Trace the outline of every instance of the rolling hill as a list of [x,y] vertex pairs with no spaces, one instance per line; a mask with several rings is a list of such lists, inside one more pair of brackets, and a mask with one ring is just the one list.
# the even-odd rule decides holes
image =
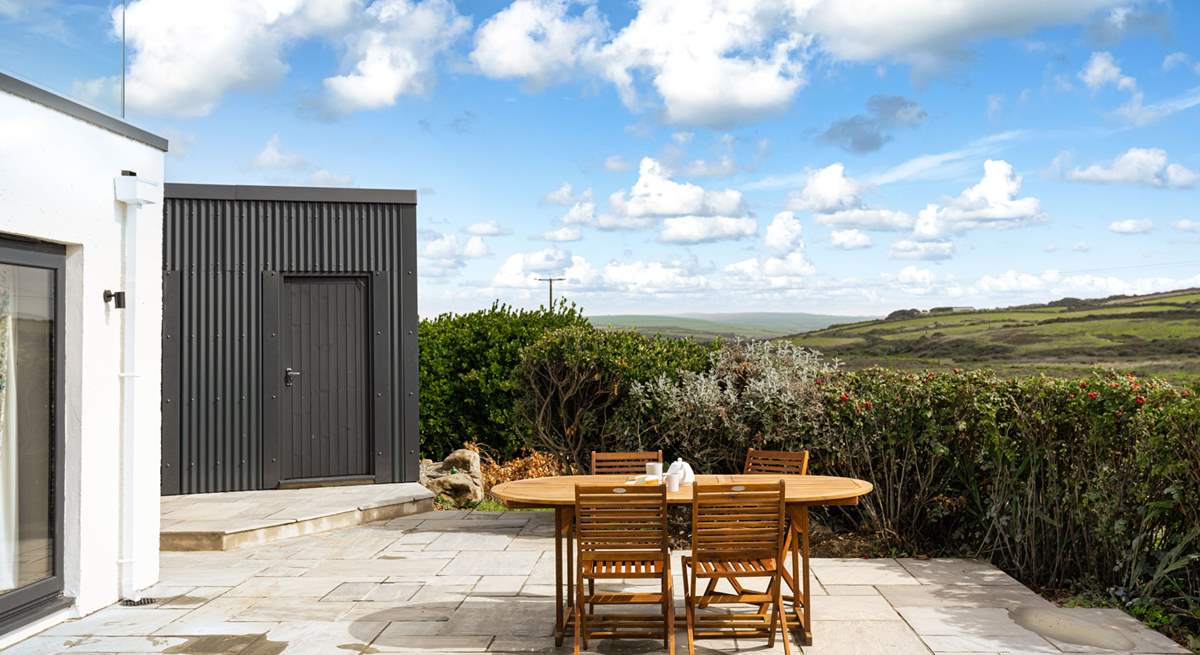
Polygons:
[[1025,305],[1000,309],[930,312],[896,311],[887,318],[844,324],[783,337],[840,359],[851,368],[879,365],[911,368],[988,367],[1007,374],[1037,373],[1080,374],[1099,366],[1162,376],[1176,381],[1200,381],[1200,288],[1183,290],[1138,296],[1118,296],[1088,300],[1069,298],[1041,305]]
[[658,334],[675,337],[690,337],[702,340],[709,340],[716,337],[735,338],[769,339],[844,323],[870,320],[866,317],[822,315],[814,314],[761,312],[757,313],[715,313],[672,315],[603,315],[588,317],[592,324],[602,328],[633,329],[645,334]]

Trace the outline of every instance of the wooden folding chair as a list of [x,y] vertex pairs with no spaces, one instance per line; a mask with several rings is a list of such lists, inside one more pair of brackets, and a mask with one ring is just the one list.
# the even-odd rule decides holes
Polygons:
[[776,451],[758,450],[750,448],[747,453],[744,469],[744,474],[773,474],[806,475],[808,467],[809,455],[808,451]]
[[[748,448],[743,473],[750,474],[807,475],[809,456],[808,451],[779,451],[759,450]],[[714,578],[709,581],[704,595],[712,594],[716,589],[718,579]],[[738,581],[731,579],[729,582],[737,593],[747,593]],[[792,550],[792,535],[790,530],[785,538],[785,550]]]
[[591,472],[598,475],[603,474],[645,474],[645,464],[651,462],[663,463],[662,450],[656,451],[630,452],[591,452]]
[[[692,517],[693,521],[692,554],[681,559],[685,575],[685,595],[689,655],[694,655],[696,638],[734,638],[767,637],[769,647],[774,647],[776,625],[783,634],[785,655],[791,655],[786,617],[781,596],[785,524],[785,484],[779,481],[774,483],[721,484],[696,484],[693,490]],[[706,591],[703,596],[697,596],[697,579],[737,581],[741,577],[768,577],[769,581],[766,593],[747,591],[726,594]],[[697,616],[697,608],[711,604],[746,604],[756,606],[758,611]]]
[[[675,639],[667,505],[665,485],[610,485],[576,485],[575,490],[575,532],[578,551],[574,610],[575,630],[574,652],[579,655],[581,648],[587,649],[589,638],[662,638],[668,653],[674,653]],[[659,593],[625,592],[595,593],[595,580],[625,580],[630,579],[660,579]],[[595,614],[596,605],[660,605],[658,614]],[[588,592],[584,592],[584,580],[588,583]]]

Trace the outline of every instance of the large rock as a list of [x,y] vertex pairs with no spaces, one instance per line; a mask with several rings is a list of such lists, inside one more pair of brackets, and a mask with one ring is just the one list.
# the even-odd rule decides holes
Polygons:
[[428,460],[421,460],[419,482],[433,493],[444,498],[458,508],[478,504],[484,497],[480,458],[478,453],[467,449],[460,449],[453,452],[442,462],[438,463]]

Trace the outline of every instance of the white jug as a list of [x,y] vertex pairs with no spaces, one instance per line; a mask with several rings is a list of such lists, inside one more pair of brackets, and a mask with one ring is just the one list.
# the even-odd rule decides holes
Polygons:
[[682,477],[682,484],[693,484],[695,481],[695,474],[691,465],[680,458],[671,464],[668,470],[668,474],[673,473],[679,473]]

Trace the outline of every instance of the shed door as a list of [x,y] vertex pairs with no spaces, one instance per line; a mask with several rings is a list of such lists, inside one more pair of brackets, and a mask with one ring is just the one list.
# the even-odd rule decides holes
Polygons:
[[278,446],[281,481],[368,476],[372,474],[370,406],[370,363],[369,359],[370,297],[367,282],[363,277],[289,277],[284,279],[279,310],[280,341],[277,374],[281,382]]

